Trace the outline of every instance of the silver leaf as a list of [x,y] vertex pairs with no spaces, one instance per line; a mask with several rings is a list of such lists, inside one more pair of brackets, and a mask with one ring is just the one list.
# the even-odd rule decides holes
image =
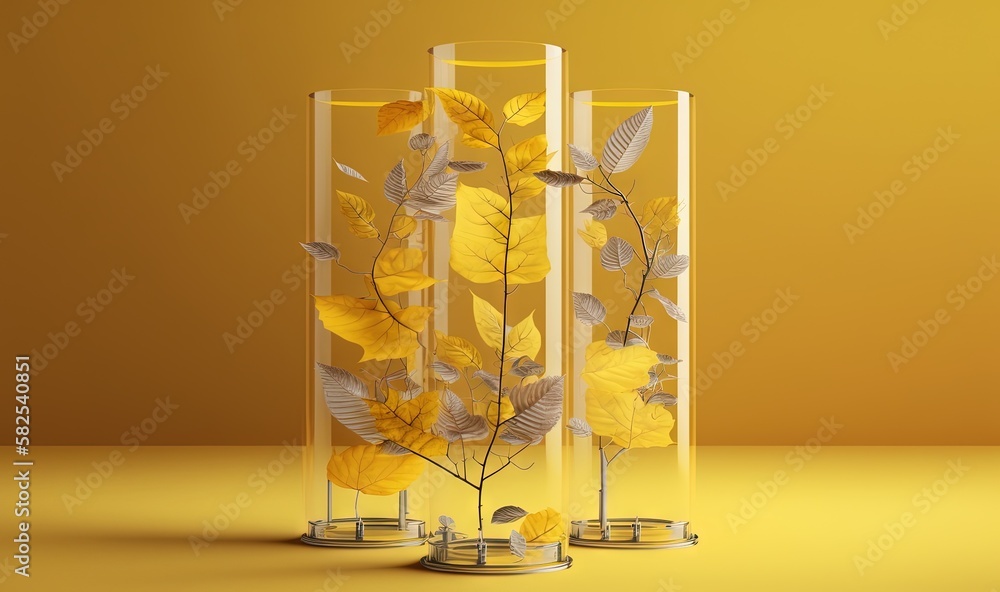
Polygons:
[[474,378],[480,378],[489,387],[492,392],[497,393],[500,387],[499,382],[499,377],[484,370],[478,370],[472,374]]
[[442,173],[423,178],[411,191],[411,197],[406,204],[410,208],[432,212],[438,214],[455,206],[457,185],[458,173]]
[[540,364],[532,360],[526,356],[523,356],[515,361],[509,373],[516,376],[523,377],[536,375],[540,375],[544,373],[544,367]]
[[348,175],[362,181],[367,182],[367,180],[357,171],[351,167],[347,165],[337,162],[334,158],[334,162],[339,170]]
[[444,382],[451,384],[457,381],[461,378],[461,373],[457,368],[447,363],[439,361],[436,361],[430,365],[430,369],[438,374]]
[[668,354],[657,354],[658,359],[661,364],[668,365],[674,365],[682,361],[675,358]]
[[605,174],[619,173],[628,169],[636,162],[648,143],[653,122],[653,116],[652,107],[647,107],[625,120],[611,135],[605,145],[602,154],[601,163]]
[[529,513],[525,510],[517,506],[509,505],[498,508],[493,514],[491,520],[491,524],[503,524],[513,522],[522,518]]
[[339,261],[341,254],[338,248],[331,244],[324,242],[316,242],[302,243],[298,243],[311,255],[317,260],[321,261],[326,260],[330,260]]
[[655,288],[648,294],[661,303],[669,316],[680,322],[687,322],[686,315],[682,309],[668,298],[662,295]]
[[646,315],[631,315],[629,316],[631,326],[638,328],[644,328],[650,326],[654,321],[654,317]]
[[[513,444],[536,444],[558,423],[562,411],[564,376],[543,378],[529,386],[536,386],[541,392],[540,396],[535,397],[535,393],[523,393],[516,404],[512,397],[512,404],[523,409],[505,423],[506,429],[500,436],[501,440]],[[529,407],[523,406],[528,399],[533,399]]]
[[413,218],[420,220],[429,220],[437,222],[446,222],[450,221],[447,218],[436,213],[423,210],[418,210],[413,214]]
[[565,187],[577,185],[587,179],[576,174],[557,171],[545,170],[533,173],[535,177],[547,185],[554,187]]
[[589,437],[593,434],[592,429],[585,419],[578,418],[572,418],[567,422],[567,427],[576,437]]
[[433,145],[435,138],[429,134],[423,133],[418,133],[409,139],[409,147],[413,150],[425,151]]
[[649,381],[645,388],[651,388],[656,385],[659,381],[657,373],[652,370],[648,371]]
[[475,172],[480,171],[486,168],[487,163],[478,161],[449,161],[448,166],[452,169],[461,172]]
[[525,538],[518,531],[512,530],[510,536],[509,545],[511,554],[523,559],[525,556],[527,549],[527,543]]
[[651,272],[655,278],[666,278],[677,277],[688,268],[690,260],[687,255],[682,255],[667,254],[659,256],[652,265]]
[[455,521],[450,517],[446,515],[440,515],[439,518],[439,522],[441,526],[447,529],[455,529]]
[[660,404],[666,406],[675,406],[677,403],[677,396],[663,392],[658,392],[650,397],[647,402],[647,404]]
[[386,438],[376,429],[374,419],[365,400],[369,395],[367,386],[356,376],[343,369],[318,363],[317,366],[321,377],[326,404],[333,415],[339,422],[365,440],[371,443],[380,443]]
[[591,294],[586,293],[572,292],[575,314],[578,321],[587,326],[592,326],[603,322],[607,314],[606,308],[600,300]]
[[596,201],[586,208],[581,211],[581,213],[587,213],[592,215],[593,219],[601,221],[611,219],[617,212],[618,204],[615,200],[604,198]]
[[426,169],[423,176],[426,178],[442,173],[449,162],[450,141],[447,141],[439,147],[432,160]]
[[[606,338],[606,343],[614,349],[619,349],[623,347],[623,341],[625,336],[625,332],[621,330],[615,330],[610,332]],[[646,343],[640,336],[629,330],[629,338],[624,345],[646,345]]]
[[384,194],[391,203],[397,204],[401,204],[406,195],[407,187],[404,165],[401,159],[390,171],[384,183]]
[[610,237],[600,251],[600,260],[602,267],[609,271],[620,271],[629,263],[633,260],[634,254],[634,250],[628,242],[619,237]]
[[454,392],[446,389],[442,398],[438,418],[434,427],[435,432],[450,442],[461,439],[466,440],[479,440],[490,434],[485,417],[470,414],[461,400]]
[[594,155],[571,144],[568,145],[572,161],[578,170],[589,171],[596,169],[599,165],[598,161]]
[[390,441],[384,441],[379,447],[379,454],[392,455],[396,456],[410,453],[409,450],[394,442]]

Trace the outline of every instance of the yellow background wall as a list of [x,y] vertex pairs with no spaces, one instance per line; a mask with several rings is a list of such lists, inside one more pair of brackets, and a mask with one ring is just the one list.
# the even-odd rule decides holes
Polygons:
[[[698,112],[698,368],[704,373],[697,402],[700,444],[796,444],[815,434],[824,418],[843,424],[834,444],[997,444],[1000,273],[981,266],[1000,251],[996,181],[1000,45],[994,32],[1000,9],[994,2],[893,0],[836,2],[531,0],[496,2],[405,0],[255,2],[232,0],[162,2],[11,0],[0,5],[5,130],[0,248],[3,358],[65,346],[33,379],[33,441],[37,444],[116,444],[160,404],[177,406],[147,439],[154,444],[263,444],[301,437],[306,289],[296,277],[305,225],[306,93],[316,89],[365,86],[423,87],[427,74],[426,47],[449,41],[498,38],[544,41],[568,47],[571,89],[628,86],[680,88],[695,92]],[[242,343],[227,345],[222,337],[271,295],[279,297],[271,315]],[[88,136],[103,139],[69,171],[52,167]],[[213,181],[229,180],[213,199],[195,202],[193,190]],[[243,143],[271,123],[277,131],[265,147]],[[783,289],[795,298],[784,313],[767,312]],[[906,347],[923,322],[934,335]],[[741,182],[732,167],[752,172]]]

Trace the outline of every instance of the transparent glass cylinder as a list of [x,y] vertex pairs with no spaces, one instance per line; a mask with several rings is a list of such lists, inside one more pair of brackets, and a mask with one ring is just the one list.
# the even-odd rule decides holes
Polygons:
[[[566,66],[564,49],[550,45],[514,42],[475,42],[439,45],[430,49],[430,77],[435,106],[429,121],[439,145],[448,142],[452,160],[484,164],[458,164],[460,174],[456,209],[430,230],[430,274],[448,281],[433,286],[435,358],[460,366],[461,377],[447,387],[468,411],[485,420],[486,429],[451,443],[450,457],[429,470],[434,488],[430,500],[432,519],[437,520],[422,565],[433,570],[469,573],[508,573],[550,571],[570,566],[567,550],[569,527],[564,462],[568,461],[565,433],[560,427],[565,405],[565,384],[563,319],[566,308],[563,189],[546,185],[533,174],[546,169],[565,170]],[[471,348],[479,359],[459,361],[455,348]]]
[[[306,530],[302,542],[323,546],[372,547],[419,545],[426,541],[426,504],[417,492],[428,490],[426,470],[401,450],[389,450],[370,434],[372,419],[358,423],[361,412],[369,413],[368,402],[383,399],[390,388],[400,393],[423,380],[424,349],[419,347],[411,354],[416,362],[410,372],[398,375],[403,363],[390,352],[368,355],[374,346],[359,346],[356,331],[347,333],[355,342],[338,335],[325,325],[321,302],[338,332],[354,326],[342,317],[346,301],[360,310],[376,301],[370,289],[374,256],[397,249],[420,248],[425,240],[424,223],[415,221],[404,230],[392,227],[397,206],[384,196],[383,180],[398,162],[410,174],[419,169],[421,157],[408,147],[408,140],[423,131],[425,115],[418,114],[424,99],[420,91],[385,89],[340,89],[314,92],[309,97],[309,155],[306,256],[303,268],[308,272],[307,369],[305,481]],[[414,290],[392,296],[393,308],[425,304],[426,295]],[[403,131],[389,116],[401,113],[415,124]],[[372,475],[383,470],[391,480],[377,481]],[[379,314],[377,304],[361,312],[375,316]],[[324,301],[323,298],[342,298],[344,302]]]
[[694,217],[693,96],[683,91],[636,89],[581,90],[570,94],[570,138],[575,173],[587,179],[573,186],[569,219],[572,226],[568,276],[576,307],[567,317],[572,345],[567,355],[570,375],[568,426],[573,434],[571,482],[571,544],[618,548],[658,548],[688,546],[698,541],[690,526],[695,469],[694,378],[694,264]]

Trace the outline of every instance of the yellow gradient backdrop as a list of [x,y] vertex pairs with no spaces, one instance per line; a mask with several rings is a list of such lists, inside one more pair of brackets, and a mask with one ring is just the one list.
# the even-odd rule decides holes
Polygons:
[[[1000,273],[981,263],[1000,253],[996,181],[1000,47],[995,34],[1000,6],[985,2],[849,1],[840,2],[529,0],[494,2],[399,0],[260,2],[68,2],[50,17],[32,0],[9,0],[0,7],[5,129],[0,247],[3,359],[35,351],[57,355],[33,378],[33,442],[41,444],[119,444],[125,431],[151,417],[141,435],[153,444],[272,444],[299,437],[303,420],[305,288],[297,277],[304,255],[307,92],[332,87],[383,86],[420,89],[427,80],[427,46],[450,41],[502,38],[551,42],[568,48],[573,89],[619,86],[683,88],[696,94],[698,122],[697,367],[704,373],[698,400],[699,444],[796,444],[814,435],[825,418],[842,424],[834,444],[997,444]],[[223,337],[272,296],[262,321],[241,344]],[[196,202],[194,187],[216,195]],[[161,403],[177,408],[152,414]]]

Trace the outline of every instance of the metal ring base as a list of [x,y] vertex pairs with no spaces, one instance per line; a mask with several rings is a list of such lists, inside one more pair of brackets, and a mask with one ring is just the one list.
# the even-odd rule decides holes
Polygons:
[[654,549],[677,548],[692,546],[698,543],[698,536],[690,531],[689,522],[641,517],[637,518],[620,518],[608,519],[609,533],[602,535],[599,520],[579,520],[571,522],[570,545],[623,549]]
[[524,558],[520,558],[509,553],[509,539],[488,538],[484,540],[487,545],[486,564],[477,564],[477,538],[453,540],[445,544],[441,539],[428,541],[428,555],[420,559],[420,564],[425,568],[440,572],[470,574],[525,574],[557,571],[569,568],[572,564],[572,557],[562,555],[563,542],[529,545]]
[[407,519],[407,528],[400,531],[398,518],[380,517],[362,517],[364,528],[362,537],[358,539],[357,518],[342,518],[331,520],[309,521],[308,530],[300,539],[304,543],[316,546],[350,548],[381,548],[415,546],[422,545],[426,540],[424,521]]

